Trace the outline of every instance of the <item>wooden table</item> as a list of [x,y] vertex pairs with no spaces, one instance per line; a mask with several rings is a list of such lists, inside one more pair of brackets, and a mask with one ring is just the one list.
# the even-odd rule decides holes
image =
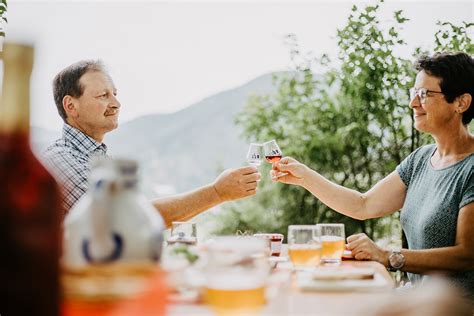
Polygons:
[[[376,291],[362,292],[320,292],[309,292],[300,290],[295,283],[295,275],[292,271],[292,267],[290,262],[284,262],[279,264],[272,274],[268,291],[269,301],[260,314],[265,316],[286,315],[366,315],[370,308],[380,302],[390,298],[394,286],[394,282],[384,266],[376,262],[370,261],[358,261],[350,260],[342,262],[342,266],[361,267],[370,267],[375,269],[387,282],[387,286]],[[172,316],[183,316],[193,315],[210,316],[215,314],[206,306],[199,304],[172,304],[167,307],[167,315]]]

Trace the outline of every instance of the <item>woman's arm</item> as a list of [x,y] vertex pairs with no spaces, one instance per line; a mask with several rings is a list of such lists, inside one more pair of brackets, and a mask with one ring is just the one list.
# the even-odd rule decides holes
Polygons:
[[[400,209],[403,205],[406,194],[406,187],[396,171],[393,172],[379,182],[366,193],[361,193],[354,190],[343,187],[328,180],[316,172],[305,165],[290,157],[285,157],[279,163],[275,164],[272,173],[272,178],[276,181],[284,183],[300,185],[309,191],[322,202],[339,213],[358,219],[363,220],[369,218],[381,217],[392,213]],[[281,172],[289,173],[287,175],[276,177]]]
[[[404,266],[401,270],[408,272],[423,274],[430,271],[441,271],[439,270],[453,271],[474,270],[474,234],[471,229],[474,224],[474,201],[460,209],[457,224],[455,245],[450,247],[436,248],[432,249],[414,250],[402,249],[402,253],[405,258],[405,262]],[[379,262],[388,267],[388,259],[390,255],[390,251],[382,249],[378,246],[364,234],[357,234],[347,238],[348,244],[348,249],[352,251],[354,257],[358,260],[374,260]]]

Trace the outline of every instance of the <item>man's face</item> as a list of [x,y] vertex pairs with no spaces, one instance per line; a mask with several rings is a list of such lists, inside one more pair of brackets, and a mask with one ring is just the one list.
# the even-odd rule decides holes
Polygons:
[[107,75],[99,71],[88,71],[80,78],[79,82],[83,89],[83,95],[77,98],[72,98],[75,111],[74,115],[68,116],[68,120],[73,126],[77,127],[93,138],[97,139],[101,139],[105,133],[106,133],[118,127],[118,118],[120,103],[116,97],[117,91],[111,78]]

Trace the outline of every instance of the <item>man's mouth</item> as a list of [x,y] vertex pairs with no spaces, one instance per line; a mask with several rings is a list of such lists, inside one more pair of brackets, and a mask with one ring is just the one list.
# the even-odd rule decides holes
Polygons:
[[105,116],[113,116],[118,114],[119,113],[118,109],[117,111],[110,111],[105,113]]

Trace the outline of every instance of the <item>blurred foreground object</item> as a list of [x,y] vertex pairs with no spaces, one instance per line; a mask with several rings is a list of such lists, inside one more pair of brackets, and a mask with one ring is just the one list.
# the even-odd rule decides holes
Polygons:
[[138,190],[138,166],[135,161],[119,159],[115,160],[99,157],[92,160],[92,169],[89,181],[89,190],[75,205],[67,215],[64,222],[64,252],[63,261],[67,268],[84,267],[88,265],[121,262],[138,262],[156,263],[160,256],[163,239],[164,222],[160,214],[153,206]]
[[60,223],[62,216],[60,206],[60,192],[54,179],[39,162],[30,150],[29,137],[29,84],[33,63],[33,47],[14,44],[5,44],[3,53],[4,71],[2,100],[0,106],[0,273],[2,284],[0,292],[0,315],[59,315],[59,275]]
[[64,293],[64,302],[62,312],[62,316],[103,316],[112,315],[117,316],[122,315],[126,316],[135,315],[165,315],[165,308],[167,297],[167,292],[162,271],[155,264],[142,262],[134,263],[120,263],[93,265],[75,269],[67,268],[63,271],[62,282]]
[[436,276],[437,277],[431,277],[418,287],[408,288],[401,288],[397,289],[397,294],[384,301],[378,302],[372,310],[372,312],[367,312],[366,315],[375,316],[443,316],[447,315],[454,316],[471,316],[473,311],[473,305],[466,299],[462,298],[461,292],[456,288],[449,284],[446,280]]

